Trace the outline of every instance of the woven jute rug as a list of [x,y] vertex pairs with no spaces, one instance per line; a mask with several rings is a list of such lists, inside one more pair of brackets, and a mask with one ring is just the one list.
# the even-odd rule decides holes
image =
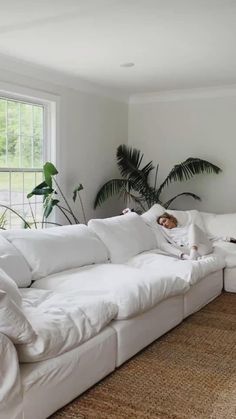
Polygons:
[[180,325],[159,339],[98,384],[52,416],[53,419],[63,418],[68,419],[128,419],[155,419],[236,419],[236,294],[225,293],[197,313],[188,318]]

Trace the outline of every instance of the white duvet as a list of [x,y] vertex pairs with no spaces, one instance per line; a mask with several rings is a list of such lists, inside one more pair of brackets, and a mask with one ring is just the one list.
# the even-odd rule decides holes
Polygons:
[[77,295],[101,296],[111,301],[118,306],[117,319],[127,319],[148,310],[164,299],[175,295],[182,294],[189,289],[189,284],[184,280],[178,277],[175,272],[164,274],[159,272],[157,268],[155,271],[149,270],[141,270],[126,265],[116,264],[100,264],[98,265],[92,265],[66,271],[46,277],[36,281],[33,285],[34,288],[53,289],[59,292],[63,292],[68,289],[76,291]]
[[81,295],[77,292],[73,291],[68,292],[68,288],[62,293],[56,293],[52,291],[33,289],[22,289],[21,292],[23,300],[22,306],[25,314],[36,333],[36,337],[30,343],[17,345],[18,356],[21,362],[32,362],[39,361],[55,357],[76,347],[99,333],[112,319],[116,317],[117,311],[116,305],[109,301],[97,296],[92,296]]
[[152,251],[146,252],[138,255],[129,260],[127,263],[129,266],[137,268],[145,272],[158,272],[159,276],[166,275],[172,276],[174,273],[179,277],[186,281],[191,285],[196,283],[203,278],[211,273],[221,269],[225,266],[225,261],[223,257],[219,255],[213,254],[208,255],[201,258],[195,261],[187,260],[181,260],[175,257],[169,256],[162,254],[158,249]]

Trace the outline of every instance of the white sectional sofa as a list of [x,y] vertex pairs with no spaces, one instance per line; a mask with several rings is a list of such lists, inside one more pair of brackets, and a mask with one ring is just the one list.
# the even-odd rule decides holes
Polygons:
[[[229,248],[216,247],[215,253],[197,261],[184,261],[162,254],[157,248],[157,241],[152,223],[163,209],[156,204],[152,209],[141,217],[133,213],[104,220],[91,220],[87,226],[81,225],[58,227],[42,231],[17,230],[3,232],[0,237],[0,341],[1,348],[0,377],[0,419],[44,419],[107,375],[147,345],[177,325],[186,317],[202,307],[221,293],[223,286],[223,269],[226,265],[227,290],[236,290],[235,281],[229,279],[235,265],[229,266],[229,262],[236,261],[236,244]],[[218,216],[204,214],[199,218],[205,221],[205,228],[213,229],[210,219]],[[177,212],[177,218],[195,216],[195,212]]]

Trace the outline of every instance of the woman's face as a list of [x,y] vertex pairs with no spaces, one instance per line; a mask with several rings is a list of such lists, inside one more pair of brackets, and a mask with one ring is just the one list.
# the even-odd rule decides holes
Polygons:
[[171,229],[176,227],[176,224],[174,220],[164,217],[161,217],[159,220],[159,224],[164,227],[168,229]]

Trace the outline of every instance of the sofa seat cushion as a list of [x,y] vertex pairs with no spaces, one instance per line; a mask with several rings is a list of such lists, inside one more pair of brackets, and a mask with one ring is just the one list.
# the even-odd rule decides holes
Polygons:
[[174,271],[171,275],[164,273],[159,274],[158,270],[150,272],[119,264],[100,264],[66,271],[59,274],[53,275],[35,282],[32,287],[50,289],[54,289],[58,292],[64,293],[68,289],[73,290],[80,295],[101,295],[113,302],[118,306],[118,310],[117,319],[124,319],[129,318],[146,311],[168,297],[184,293],[189,287],[185,281],[177,277]]
[[186,281],[191,285],[195,284],[204,277],[211,273],[221,269],[225,266],[225,262],[223,258],[219,255],[212,254],[204,257],[196,261],[185,260],[181,260],[175,257],[169,256],[162,254],[159,250],[155,250],[151,252],[145,252],[129,260],[128,265],[134,267],[143,271],[153,272],[157,272],[161,276],[163,275],[168,276],[175,275],[181,278]]
[[32,279],[35,280],[51,274],[72,268],[94,263],[106,262],[108,259],[107,251],[104,245],[98,237],[84,225],[70,225],[68,226],[56,227],[43,230],[9,230],[4,232],[4,236],[18,249],[27,261],[32,271]]
[[143,219],[137,213],[129,213],[125,215],[103,219],[98,219],[90,220],[88,224],[89,228],[95,232],[105,244],[108,250],[111,262],[114,263],[124,263],[131,257],[144,251],[157,248],[155,236],[150,227],[146,225]]
[[117,314],[117,307],[111,302],[104,298],[97,296],[93,296],[81,295],[73,290],[72,292],[56,293],[52,291],[35,289],[21,289],[23,309],[33,328],[36,334],[35,338],[31,343],[18,345],[17,346],[18,355],[21,362],[33,362],[40,361],[52,358],[68,351],[78,346],[92,337],[98,334]]
[[236,267],[236,244],[228,242],[221,241],[218,241],[214,242],[214,253],[221,256],[225,259],[226,266],[227,268],[231,268]]
[[229,292],[236,293],[236,267],[231,267],[233,268],[226,268],[224,271],[224,287],[225,291]]

